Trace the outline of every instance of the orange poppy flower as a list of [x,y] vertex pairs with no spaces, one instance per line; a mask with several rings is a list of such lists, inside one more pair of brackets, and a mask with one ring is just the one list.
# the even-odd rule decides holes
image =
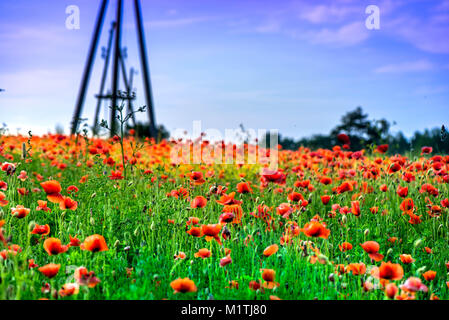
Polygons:
[[191,229],[187,231],[186,232],[190,235],[196,237],[201,237],[203,236],[202,232],[202,228],[200,227],[191,227]]
[[225,257],[221,259],[220,258],[220,263],[219,263],[221,267],[223,267],[231,263],[232,263],[232,257],[231,259],[230,255],[229,255]]
[[384,280],[399,280],[403,278],[404,272],[402,266],[399,264],[394,264],[390,262],[384,263],[386,262],[382,262],[380,267],[376,268],[378,267],[373,268],[372,273],[373,276]]
[[36,211],[41,211],[41,210],[45,212],[51,212],[51,210],[47,205],[47,201],[40,200],[36,201],[38,202],[38,206],[36,207]]
[[324,176],[322,178],[321,176],[320,183],[321,183],[325,185],[333,184],[332,183],[332,179],[330,177]]
[[404,200],[403,200],[400,205],[400,210],[406,213],[411,212],[413,212],[414,206],[414,204],[413,199],[409,198],[408,198]]
[[359,201],[352,201],[351,204],[351,211],[353,214],[354,215],[358,217],[361,214],[360,205]]
[[396,284],[392,283],[388,283],[385,287],[385,292],[386,296],[390,299],[394,299],[398,291]]
[[210,257],[211,255],[211,251],[206,248],[202,248],[201,250],[200,248],[198,252],[194,254],[195,257],[199,257],[204,259]]
[[347,251],[351,250],[353,247],[351,243],[347,242],[343,242],[339,247],[340,251],[344,252]]
[[45,240],[43,246],[48,255],[55,255],[66,252],[68,250],[68,246],[64,245],[61,244],[61,240],[60,240],[56,238],[49,238]]
[[366,243],[360,244],[365,252],[368,253],[369,257],[374,260],[376,261],[380,261],[382,260],[384,256],[383,255],[378,253],[380,247],[378,243],[374,241],[367,241],[365,242]]
[[79,247],[81,242],[80,241],[76,236],[74,237],[73,238],[70,234],[69,236],[70,242],[68,246],[73,247]]
[[40,184],[44,191],[47,195],[47,198],[50,202],[55,203],[59,203],[64,200],[61,194],[62,188],[59,182],[54,180],[49,180],[51,181],[47,181]]
[[19,218],[23,218],[27,216],[30,213],[30,209],[26,208],[22,205],[18,205],[14,208],[11,208],[11,214],[15,217]]
[[170,283],[170,286],[174,289],[174,293],[181,293],[196,292],[197,288],[194,282],[188,278],[178,278]]
[[243,216],[243,212],[242,208],[240,204],[233,204],[229,205],[224,205],[223,208],[223,212],[226,213],[230,214],[231,212],[234,216],[234,218],[232,221],[233,224],[240,224]]
[[429,270],[424,273],[423,274],[424,279],[428,281],[433,281],[435,279],[436,275],[436,271]]
[[186,258],[186,254],[185,253],[180,251],[177,255],[174,255],[174,260],[178,260],[178,259],[182,260]]
[[81,245],[81,249],[83,250],[87,250],[92,252],[96,252],[105,251],[109,250],[107,246],[106,242],[103,236],[98,234],[94,234],[86,238],[85,239],[83,243]]
[[275,279],[275,270],[271,269],[262,269],[262,276],[263,280],[267,281],[268,282],[273,282]]
[[6,200],[6,195],[2,192],[0,190],[0,206],[3,207],[5,206],[10,202]]
[[326,205],[328,204],[331,198],[329,195],[323,195],[320,197],[323,204]]
[[191,203],[191,208],[201,208],[205,207],[207,203],[207,199],[205,197],[201,196],[198,196],[194,198]]
[[400,257],[401,262],[405,264],[409,264],[415,262],[415,261],[410,254],[401,254]]
[[44,225],[40,225],[36,224],[35,225],[32,231],[31,230],[31,234],[35,234],[45,236],[43,235],[48,235],[50,232],[50,228],[48,224]]
[[263,284],[264,288],[271,289],[272,289],[280,284],[278,283],[276,283],[275,280],[275,270],[271,269],[262,269],[262,278],[266,283]]
[[408,194],[408,187],[404,187],[398,186],[397,190],[397,194],[401,197],[405,198]]
[[295,192],[291,192],[293,193],[288,194],[288,200],[293,201],[291,202],[296,202],[303,201],[304,199],[303,195],[301,193]]
[[274,245],[271,245],[264,249],[263,254],[263,255],[267,257],[272,255],[276,253],[277,252],[279,248],[277,244],[272,244]]
[[89,287],[90,288],[94,288],[101,281],[94,275],[96,274],[92,271],[89,272],[86,267],[80,266],[82,267],[77,268],[74,273],[74,277],[78,284],[81,285],[85,285]]
[[261,288],[261,284],[260,281],[255,281],[253,280],[249,282],[249,287],[250,289],[255,291]]
[[79,285],[76,283],[65,283],[58,292],[59,296],[63,297],[75,295],[79,293]]
[[221,244],[221,242],[219,236],[218,236],[222,228],[222,225],[220,224],[210,224],[208,225],[202,225],[201,230],[203,235],[206,236],[206,241],[211,241],[209,240],[215,239],[217,242]]
[[237,192],[240,193],[252,193],[253,191],[250,186],[248,182],[242,182],[238,183],[236,187],[237,187]]
[[52,278],[56,276],[58,273],[60,268],[60,264],[55,264],[51,263],[38,268],[38,269],[42,274],[48,278]]
[[366,266],[365,264],[361,262],[362,263],[353,263],[349,264],[346,268],[346,272],[352,272],[353,275],[361,275],[365,274],[366,270]]
[[61,211],[62,210],[66,210],[66,209],[74,211],[77,209],[78,205],[77,201],[72,200],[70,197],[63,197],[63,200],[59,203]]
[[216,202],[222,205],[228,205],[237,204],[241,204],[242,202],[243,201],[236,200],[234,199],[235,195],[235,192],[231,192],[228,196],[228,194],[223,194],[218,201],[217,199]]
[[330,234],[330,230],[325,228],[327,227],[326,226],[317,221],[312,221],[310,222],[305,224],[305,226],[301,229],[299,230],[301,231],[308,237],[320,237],[326,239],[328,238]]

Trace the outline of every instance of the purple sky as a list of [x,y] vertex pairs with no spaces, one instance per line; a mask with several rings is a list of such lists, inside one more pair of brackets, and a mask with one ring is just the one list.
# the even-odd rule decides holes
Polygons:
[[[180,127],[191,131],[193,120],[202,120],[202,129],[215,128],[223,132],[227,128],[237,128],[241,122],[249,129],[278,129],[285,136],[300,137],[316,133],[326,133],[339,122],[341,115],[359,105],[374,118],[386,118],[397,123],[393,128],[409,135],[416,130],[449,124],[449,1],[402,0],[358,1],[347,0],[333,1],[277,1],[257,0],[201,1],[142,0],[157,121],[164,124],[171,132]],[[17,127],[24,133],[30,128],[35,133],[44,133],[60,124],[68,130],[95,20],[100,1],[86,0],[52,1],[15,0],[0,2],[0,88],[7,90],[0,93],[0,121],[7,123],[14,134]],[[127,67],[140,68],[135,42],[134,23],[131,1],[125,0],[123,45],[128,47]],[[83,117],[92,119],[103,61],[98,50]],[[380,30],[368,30],[365,26],[365,7],[372,3],[380,8]],[[70,4],[80,7],[80,30],[68,30],[65,25],[66,9]],[[109,27],[115,13],[115,0],[111,0],[99,47],[105,46]],[[145,105],[139,72],[134,82],[138,98],[136,106]],[[100,117],[109,119],[103,111]]]

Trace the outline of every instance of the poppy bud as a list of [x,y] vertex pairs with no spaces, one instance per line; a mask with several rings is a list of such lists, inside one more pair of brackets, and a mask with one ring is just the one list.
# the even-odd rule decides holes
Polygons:
[[138,236],[139,232],[139,228],[137,227],[134,232],[134,236]]
[[91,199],[95,198],[96,197],[96,193],[94,193],[91,195]]
[[318,257],[319,261],[324,264],[328,264],[329,262],[329,261],[328,257],[322,254],[321,253]]
[[36,225],[36,222],[35,221],[31,221],[28,226],[28,231],[31,232],[33,231]]
[[387,283],[385,290],[385,294],[386,294],[388,298],[393,299],[398,291],[398,290],[397,286],[393,283],[389,283],[388,285]]
[[344,215],[341,220],[342,220],[342,223],[345,224],[346,224],[347,220],[347,219],[346,215]]
[[423,273],[426,269],[426,266],[424,266],[422,267],[418,269],[417,270],[418,275],[419,274]]
[[386,256],[387,255],[388,255],[392,253],[393,251],[393,250],[391,247],[387,252]]
[[414,242],[414,246],[415,248],[419,247],[422,243],[422,239],[419,239]]
[[95,219],[94,221],[93,217],[90,218],[90,223],[91,225],[95,225]]
[[26,145],[25,143],[22,143],[22,159],[25,159],[27,154]]
[[364,232],[364,236],[367,237],[368,236],[370,232],[369,229],[366,229]]
[[328,278],[330,282],[334,282],[335,281],[335,277],[334,273],[331,273]]
[[117,239],[114,244],[114,247],[118,247],[120,243],[119,239],[118,241]]

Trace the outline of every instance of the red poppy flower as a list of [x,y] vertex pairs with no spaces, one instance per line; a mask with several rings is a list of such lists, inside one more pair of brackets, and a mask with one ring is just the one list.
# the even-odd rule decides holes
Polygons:
[[83,250],[87,250],[92,252],[96,252],[105,251],[109,250],[105,240],[103,236],[98,234],[94,234],[86,238],[85,239],[83,243],[81,245],[81,249]]
[[41,187],[43,188],[45,193],[47,194],[47,198],[50,202],[55,203],[59,203],[64,200],[61,194],[62,188],[59,182],[54,180],[52,180],[41,183]]
[[41,267],[38,269],[42,274],[48,278],[52,278],[56,276],[58,273],[60,268],[60,264],[55,264],[51,263]]

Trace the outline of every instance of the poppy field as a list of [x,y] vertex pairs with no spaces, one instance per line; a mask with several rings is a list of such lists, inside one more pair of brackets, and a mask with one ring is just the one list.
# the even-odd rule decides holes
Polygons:
[[[449,156],[437,154],[425,147],[416,154],[389,154],[387,145],[376,146],[369,150],[351,150],[345,134],[340,137],[341,144],[329,149],[278,150],[278,168],[272,169],[263,164],[216,163],[205,159],[200,163],[172,163],[170,151],[178,141],[141,140],[133,136],[106,139],[51,134],[42,136],[0,135],[0,299],[7,299],[287,299],[367,299],[424,300],[449,298],[449,231],[448,210]],[[221,156],[232,158],[240,150],[247,156],[254,150],[245,145],[237,145]],[[210,144],[204,140],[199,149]],[[256,149],[269,154],[269,149]]]

